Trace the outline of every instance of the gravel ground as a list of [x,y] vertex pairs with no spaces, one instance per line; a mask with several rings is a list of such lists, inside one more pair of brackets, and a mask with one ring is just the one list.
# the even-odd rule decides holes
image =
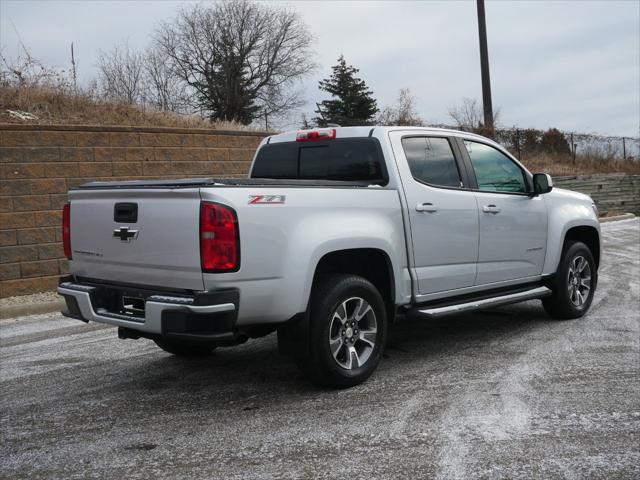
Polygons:
[[640,478],[640,395],[639,376],[640,220],[603,224],[606,247],[597,294],[590,313],[584,319],[561,322],[549,320],[537,301],[436,321],[407,321],[391,326],[389,347],[377,372],[364,385],[345,391],[320,391],[307,383],[289,359],[278,355],[274,336],[218,351],[208,360],[184,360],[165,354],[148,341],[117,340],[114,328],[93,324],[88,325],[53,314],[4,321],[0,326],[0,376],[1,434],[0,477],[5,478],[367,478]]
[[33,304],[56,301],[60,300],[61,297],[54,291],[48,291],[50,292],[45,292],[26,295],[14,296],[12,297],[0,298],[0,307],[22,305]]

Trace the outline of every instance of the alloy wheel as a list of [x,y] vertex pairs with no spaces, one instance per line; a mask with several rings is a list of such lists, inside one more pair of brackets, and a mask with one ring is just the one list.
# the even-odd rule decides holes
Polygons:
[[376,345],[377,337],[377,323],[374,310],[368,302],[360,297],[351,297],[341,303],[333,313],[329,330],[329,345],[332,356],[339,366],[347,370],[352,370],[365,364],[371,355]]
[[588,299],[591,288],[591,269],[587,260],[582,256],[576,256],[571,262],[567,276],[567,288],[570,301],[577,307],[582,307]]

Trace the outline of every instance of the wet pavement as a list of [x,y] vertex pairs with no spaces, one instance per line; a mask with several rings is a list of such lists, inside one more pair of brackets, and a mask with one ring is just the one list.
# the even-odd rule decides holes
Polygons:
[[388,349],[376,373],[363,385],[344,391],[324,391],[309,385],[291,360],[278,354],[274,335],[233,348],[219,349],[209,358],[196,360],[171,357],[147,340],[117,340],[116,329],[95,324],[88,325],[54,314],[0,321],[0,478],[257,478],[640,478],[640,223],[639,219],[603,224],[605,248],[597,293],[590,313],[581,320],[551,321],[537,301],[433,321],[405,321],[391,326]]

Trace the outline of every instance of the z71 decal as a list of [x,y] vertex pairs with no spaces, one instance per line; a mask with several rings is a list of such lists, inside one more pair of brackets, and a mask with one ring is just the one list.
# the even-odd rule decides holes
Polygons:
[[284,204],[286,196],[284,195],[250,195],[248,204],[252,205],[253,204]]

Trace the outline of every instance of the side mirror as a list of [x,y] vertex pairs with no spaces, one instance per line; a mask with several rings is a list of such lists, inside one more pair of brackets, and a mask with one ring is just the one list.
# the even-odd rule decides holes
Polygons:
[[534,193],[536,195],[544,194],[550,192],[553,188],[553,184],[552,177],[548,174],[538,173],[533,175]]

